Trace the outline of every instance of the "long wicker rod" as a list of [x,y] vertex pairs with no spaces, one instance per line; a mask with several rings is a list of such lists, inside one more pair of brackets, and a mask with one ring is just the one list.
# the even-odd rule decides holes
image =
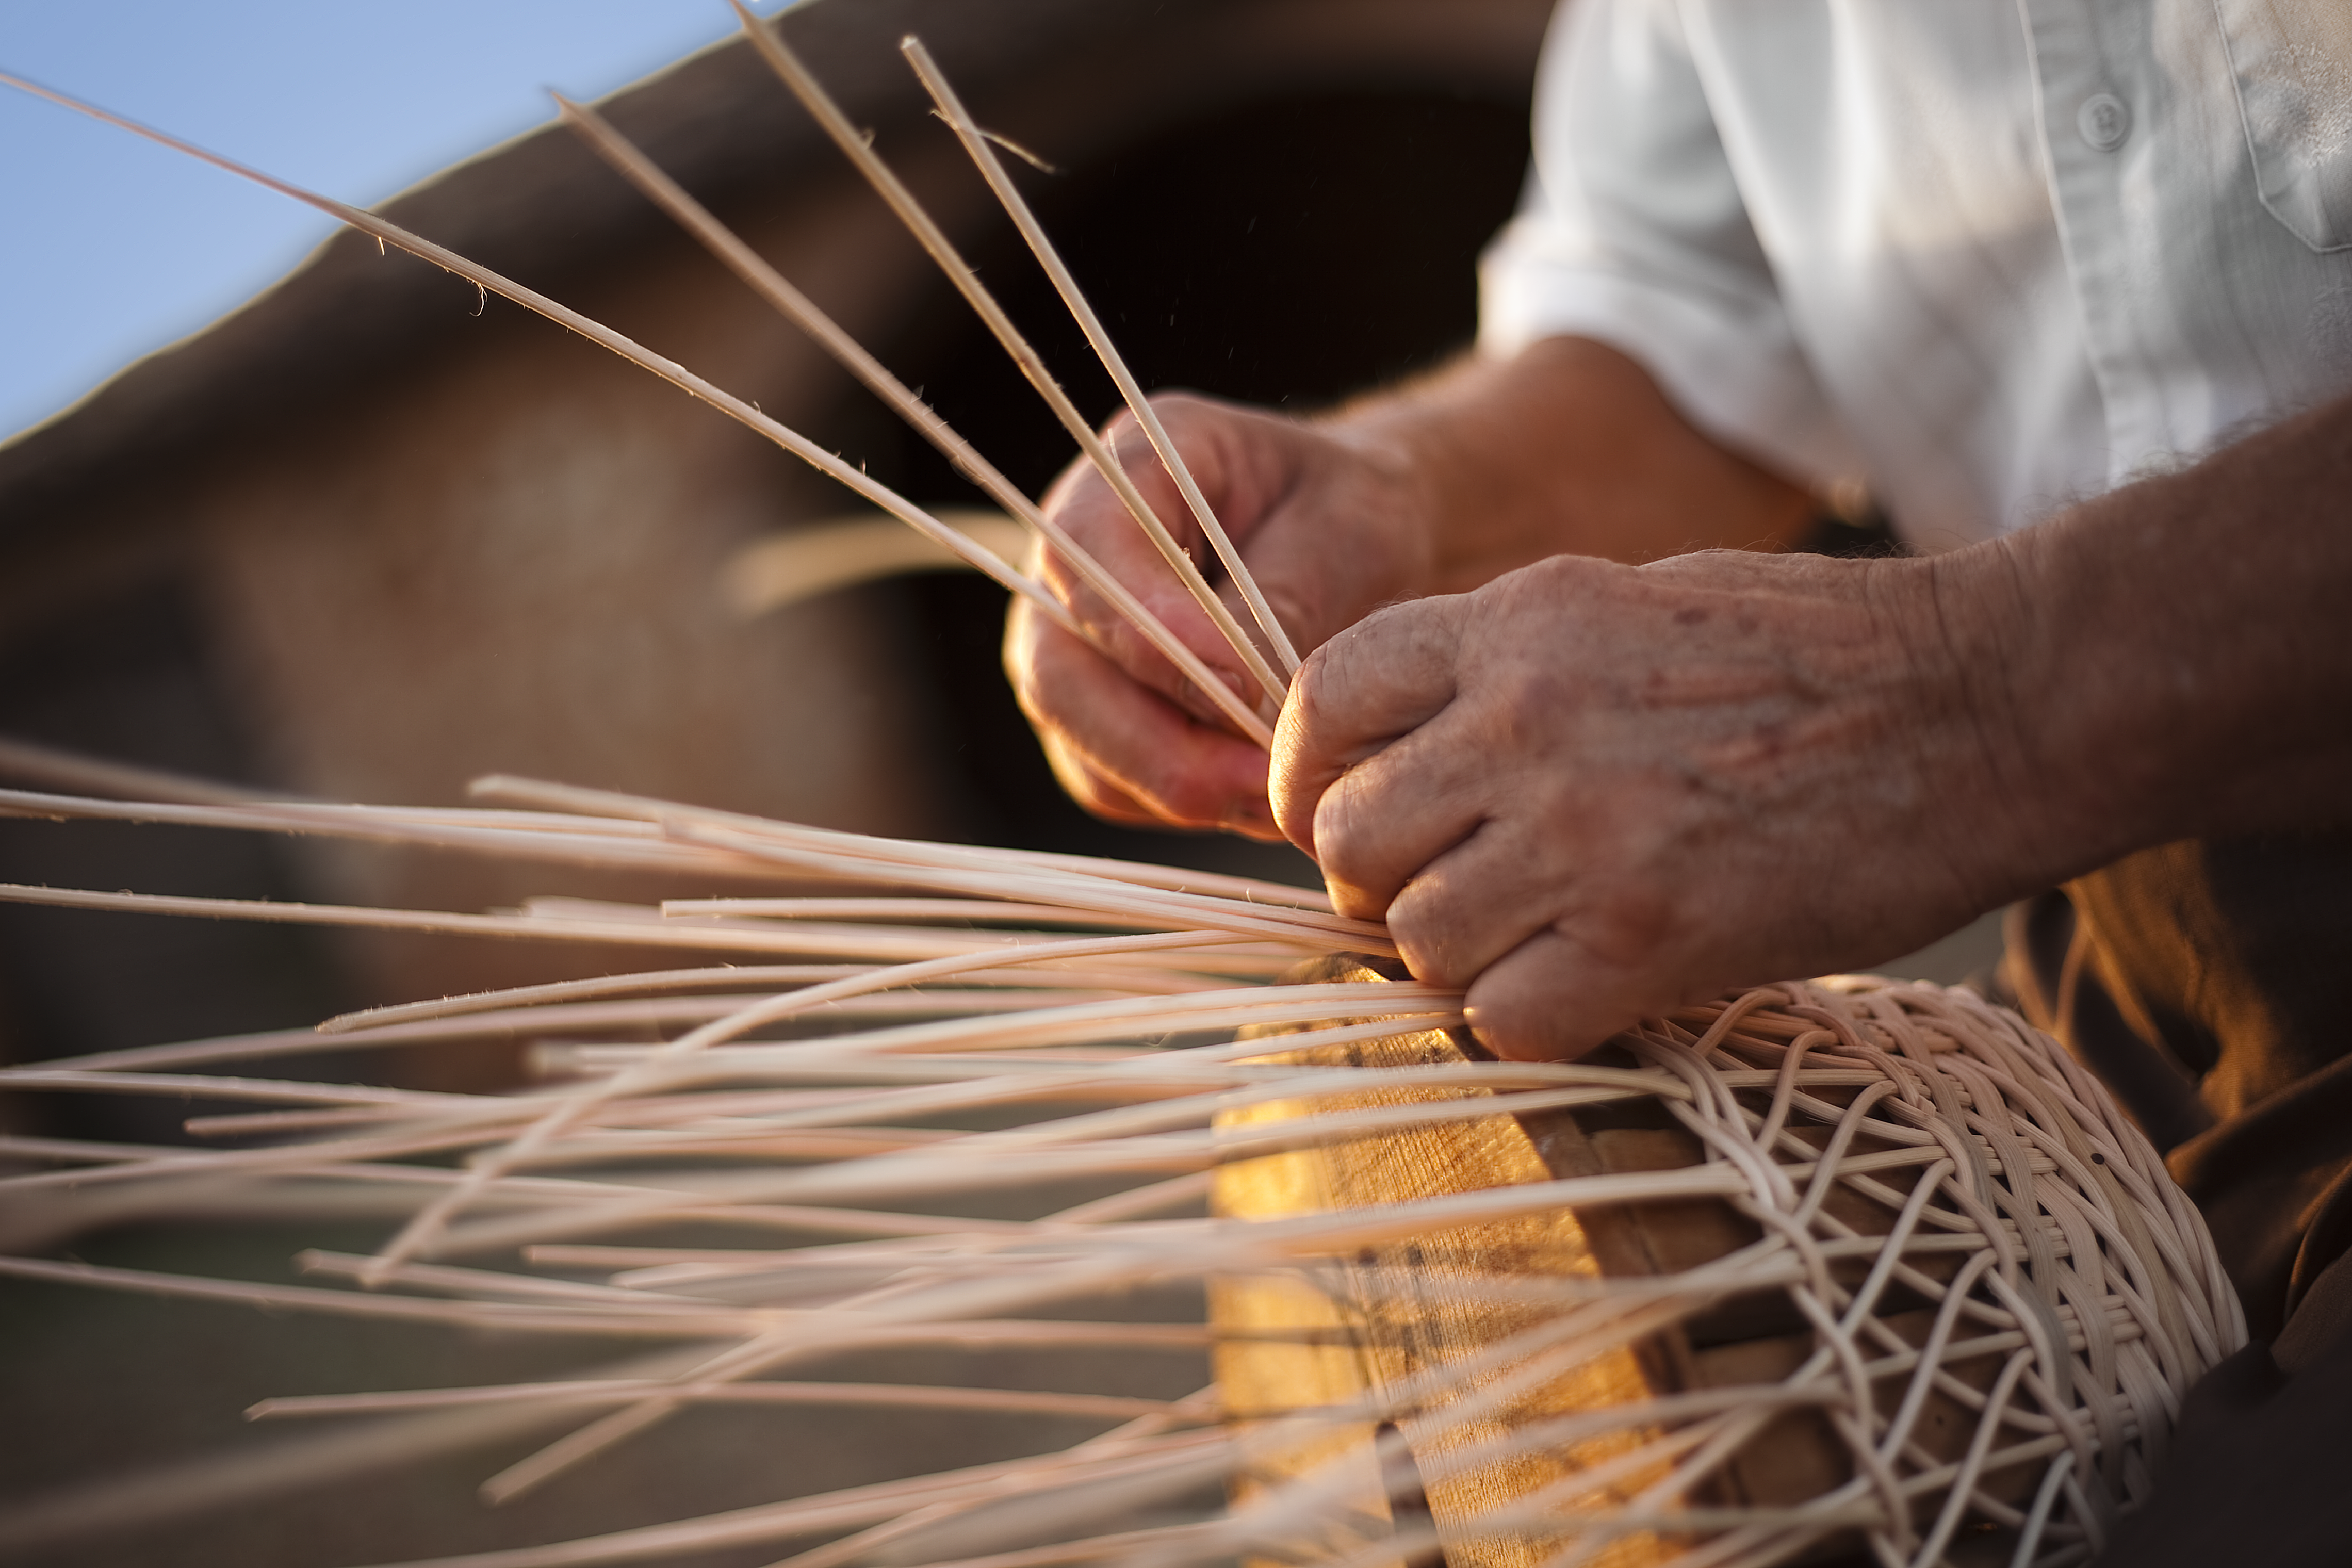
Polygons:
[[14,75],[0,71],[0,82],[168,147],[304,203],[370,236],[449,271],[592,341],[710,405],[871,501],[1010,590],[1029,599],[1072,635],[1087,635],[1055,597],[1034,580],[836,456],[694,373],[562,304],[368,212],[312,192],[148,126]]
[[[1331,906],[1325,893],[1284,883],[1257,881],[1177,867],[1059,853],[904,840],[805,826],[612,791],[496,774],[476,781],[468,789],[478,798],[512,801],[550,812],[586,814],[587,818],[630,819],[656,826],[682,822],[708,823],[783,842],[871,857],[878,863],[1056,874],[1128,887],[1216,894],[1252,904],[1330,914]],[[627,831],[627,822],[611,821],[614,831]]]
[[[883,974],[850,977],[769,998],[751,1000],[729,1016],[702,1026],[660,1047],[654,1057],[602,1082],[585,1085],[536,1119],[500,1151],[476,1163],[463,1183],[425,1207],[380,1252],[362,1283],[380,1285],[388,1270],[425,1247],[462,1208],[514,1164],[522,1162],[611,1099],[626,1095],[654,1081],[663,1067],[747,1032],[837,1000],[887,987],[894,983],[911,984],[952,974],[969,960],[961,954]],[[1039,959],[1096,957],[1144,945],[1128,938],[1097,938],[1030,944],[1020,956]]]
[[1271,702],[1278,707],[1287,688],[1188,554],[1145,500],[1118,459],[1083,416],[1034,349],[940,227],[797,58],[739,0],[730,0],[758,52],[886,201],[982,319],[1145,532]]
[[613,167],[685,228],[771,305],[814,340],[1010,514],[1023,521],[1233,721],[1263,745],[1271,742],[1261,718],[1234,693],[1231,688],[1116,577],[850,335],[593,110],[557,94],[555,99],[567,122]]
[[1295,889],[1278,902],[1257,896],[1196,892],[1185,886],[1192,875],[1165,869],[1140,888],[1119,863],[1087,863],[1083,858],[916,843],[766,821],[748,816],[591,789],[494,776],[472,785],[476,794],[569,808],[645,816],[674,838],[814,868],[872,877],[889,867],[896,880],[953,890],[975,889],[1082,908],[1149,910],[1173,922],[1198,917],[1238,931],[1247,930],[1362,952],[1393,953],[1393,942],[1380,923],[1339,916],[1298,899]]
[[773,874],[772,867],[750,857],[716,852],[664,837],[665,820],[710,823],[871,861],[875,866],[854,879],[863,887],[886,883],[883,868],[895,865],[1051,876],[1065,883],[1227,899],[1268,910],[1331,914],[1329,901],[1319,890],[1187,868],[1047,852],[930,844],[772,822],[619,794],[494,775],[474,784],[475,794],[536,802],[563,800],[593,809],[594,816],[551,810],[401,807],[258,797],[205,803],[107,799],[0,788],[0,815],[50,818],[82,817],[436,844],[439,847],[597,864],[645,864],[681,870],[723,870],[733,875]]
[[[383,1026],[452,1018],[545,1004],[565,1004],[618,996],[641,996],[719,986],[757,986],[794,984],[865,971],[867,966],[745,966],[659,971],[555,982],[367,1009],[330,1017],[316,1027],[321,1035],[376,1029]],[[1039,976],[1009,971],[986,971],[960,977],[963,984],[1037,984]]]
[[[1944,1533],[1942,1527],[1957,1517],[1948,1498],[1950,1490],[1968,1491],[1967,1476],[1993,1465],[1997,1459],[2004,1463],[2023,1456],[2025,1448],[2013,1444],[2004,1447],[1995,1446],[1988,1426],[1984,1442],[1978,1445],[1971,1460],[1954,1472],[1949,1481],[1934,1479],[1945,1472],[1930,1470],[1903,1483],[1903,1496],[1920,1495],[1920,1489],[1931,1486],[1947,1498],[1946,1506],[1938,1511],[1935,1534]],[[2021,1342],[2013,1330],[2009,1339],[1997,1342],[1981,1336],[1958,1342],[1943,1338],[1932,1340],[1923,1352],[1903,1347],[1895,1359],[1909,1358],[1906,1364],[1915,1368],[1924,1368],[1936,1363],[1938,1359],[1937,1343],[1945,1343],[1949,1347],[1940,1353],[1943,1360],[1954,1360],[2001,1351],[2016,1352]],[[1776,1084],[1781,1087],[1774,1090],[1776,1108],[1783,1096],[1781,1090],[1804,1093],[1803,1086],[1814,1081],[1814,1069],[1803,1067],[1800,1052],[1792,1051],[1782,1057],[1782,1069],[1743,1069],[1739,1083],[1758,1089],[1772,1089]],[[1286,1245],[1337,1249],[1360,1242],[1366,1234],[1352,1222],[1320,1222],[1292,1236]],[[1754,1273],[1738,1276],[1726,1274],[1720,1285],[1709,1285],[1704,1278],[1696,1277],[1680,1282],[1675,1288],[1705,1292],[1741,1288],[1733,1284],[1735,1279],[1746,1280],[1745,1289],[1773,1283],[1785,1287],[1809,1277],[1802,1267],[1790,1273],[1786,1264],[1774,1264],[1776,1272],[1770,1274]],[[1185,1266],[1205,1268],[1232,1268],[1246,1263],[1247,1247],[1238,1248],[1204,1239],[1196,1243],[1188,1243],[1177,1251],[1192,1254],[1196,1263]],[[1730,1517],[1672,1510],[1652,1514],[1637,1510],[1634,1514],[1613,1516],[1620,1520],[1639,1518],[1655,1520],[1661,1529],[1672,1524],[1688,1528],[1711,1529],[1734,1522]],[[1814,1152],[1810,1147],[1795,1141],[1780,1139],[1767,1130],[1780,1119],[1776,1112],[1752,1112],[1748,1122],[1753,1135],[1764,1136],[1782,1144],[1790,1154]],[[945,1283],[960,1278],[971,1279],[975,1284],[993,1276],[993,1270],[975,1264],[958,1264],[946,1274],[934,1273],[933,1277]],[[1906,1282],[1933,1300],[1944,1290],[1937,1280],[1925,1276],[1914,1276]],[[1866,1382],[1897,1370],[1893,1362],[1883,1356],[1863,1373]],[[1311,1074],[1299,1074],[1299,1092],[1311,1095],[1318,1083],[1335,1089],[1339,1086]],[[1869,1256],[1865,1249],[1871,1238],[1855,1237],[1838,1255]],[[960,1286],[925,1310],[952,1314],[951,1300],[963,1289]],[[2130,1321],[2117,1319],[2113,1326],[2122,1344],[2138,1342],[2132,1337]],[[414,1276],[420,1288],[434,1280],[446,1284],[457,1277],[446,1272]],[[1832,1510],[1828,1514],[1817,1510],[1803,1516],[1822,1524],[1830,1521],[1831,1513],[1836,1513],[1836,1522],[1848,1522],[1843,1514]],[[1941,1177],[1930,1171],[1927,1181],[1937,1187],[1951,1180],[1949,1164],[1939,1162],[1937,1169],[1948,1173]],[[1718,1166],[1720,1178],[1733,1182],[1737,1185],[1743,1185],[1752,1178],[1736,1175],[1733,1170]],[[1162,1251],[1160,1261],[1164,1267],[1177,1267],[1177,1252]],[[1971,1244],[1980,1248],[1990,1243],[1998,1249],[1998,1238],[1982,1236]],[[823,1266],[823,1256],[805,1257],[801,1260],[814,1269]],[[2086,1255],[2079,1242],[2071,1244],[2076,1258],[2095,1257],[2097,1247]],[[1822,1081],[1842,1081],[1838,1076],[1852,1069],[1831,1069]],[[1667,1187],[1680,1188],[1678,1183],[1664,1184],[1653,1189],[1659,1196],[1668,1195]],[[1605,1534],[1611,1526],[1604,1520],[1591,1521],[1594,1529]],[[704,1386],[697,1382],[674,1386],[674,1391],[683,1394],[688,1389]],[[656,1304],[642,1295],[630,1299],[647,1310]],[[1916,1213],[1916,1201],[1925,1192],[1914,1193],[1914,1203],[1904,1205],[1907,1213]],[[1665,1289],[1672,1282],[1643,1282],[1652,1289]],[[1281,1239],[1261,1232],[1248,1239],[1255,1241]],[[1804,1177],[1801,1169],[1791,1168],[1787,1173],[1801,1184]],[[1901,1124],[1885,1124],[1889,1134],[1905,1131]],[[2110,1165],[2122,1163],[2122,1152],[2119,1147],[2109,1160]],[[501,1321],[513,1321],[512,1314],[501,1308],[497,1314]],[[656,1282],[649,1278],[637,1285],[640,1291],[655,1286]],[[714,1142],[726,1134],[724,1129],[714,1125],[712,1131]],[[1843,1397],[1836,1394],[1834,1381],[1822,1397]],[[2045,1441],[2063,1446],[2065,1440],[2062,1436],[2054,1436]],[[2221,1348],[2219,1342],[2207,1348],[2207,1356]],[[919,1266],[917,1256],[909,1256],[907,1260],[910,1266]],[[1843,1163],[1850,1175],[1854,1168],[1853,1162]],[[2022,1321],[2031,1336],[2030,1313]],[[1522,1199],[1530,1196],[1540,1198],[1542,1194],[1512,1194]],[[1799,1392],[1791,1384],[1788,1396],[1794,1397]],[[1923,1152],[1932,1158],[1936,1151],[1928,1147]],[[1695,1173],[1679,1180],[1687,1181],[1700,1173]],[[1505,1521],[1498,1515],[1493,1522],[1498,1525]],[[2030,1417],[2021,1414],[2013,1419],[2025,1420]],[[1795,1068],[1788,1065],[1792,1058],[1799,1061]],[[2189,1266],[2190,1260],[2183,1258],[2180,1266]],[[1967,1393],[1964,1385],[1956,1397]],[[1925,1386],[1915,1382],[1914,1390]],[[1527,1517],[1531,1521],[1538,1517],[1531,1514]],[[2014,1365],[2024,1366],[2024,1362],[2013,1362]],[[2003,1181],[2011,1181],[2016,1178],[2005,1175]],[[1885,1271],[1883,1268],[1876,1272],[1883,1277]],[[1991,1310],[1979,1307],[1979,1313]],[[1909,1251],[1910,1244],[1906,1243],[1905,1251]],[[1392,1220],[1402,1216],[1384,1216]],[[1886,1441],[1895,1440],[1891,1434]],[[1146,1247],[1147,1254],[1155,1249]]]
[[948,123],[952,128],[1046,273],[1120,392],[1123,401],[1146,435],[1265,637],[1285,676],[1294,675],[1301,663],[1293,644],[1161,421],[1098,317],[991,144],[919,39],[909,36],[900,47]]
[[[974,851],[757,822],[733,814],[667,806],[669,842],[686,852],[687,869],[790,868],[853,882],[893,881],[972,894],[1001,907],[1057,907],[1081,921],[1160,926],[1194,923],[1336,948],[1382,951],[1391,947],[1381,928],[1295,903],[1263,903],[1248,883],[1243,894],[1198,892],[1178,886],[1136,887],[1120,878],[1062,864],[1041,867],[1003,851]],[[579,847],[562,837],[421,820],[401,812],[364,807],[141,805],[0,790],[0,811],[307,831],[531,853],[561,851],[557,858],[595,864],[679,865],[653,845],[628,845],[625,853]],[[709,946],[761,946],[761,931],[781,929],[767,921],[676,919],[646,934],[649,941],[692,945],[694,931],[709,933]],[[530,916],[610,923],[631,908],[576,900],[541,900],[530,906]],[[388,923],[422,919],[416,911],[386,911],[388,920],[278,904],[276,918]],[[66,902],[82,896],[64,889],[28,889],[0,896]],[[937,919],[968,919],[976,906],[940,905]],[[461,925],[516,920],[513,916],[450,916]],[[565,795],[638,803],[634,798],[566,790]],[[96,900],[139,899],[145,895],[92,894]]]

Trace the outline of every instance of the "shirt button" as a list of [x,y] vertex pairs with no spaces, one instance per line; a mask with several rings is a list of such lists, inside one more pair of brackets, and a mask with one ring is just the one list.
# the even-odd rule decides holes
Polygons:
[[2077,118],[2078,131],[2084,142],[2095,150],[2103,153],[2113,153],[2127,139],[2131,126],[2131,114],[2127,106],[2114,95],[2103,92],[2091,96],[2081,104]]

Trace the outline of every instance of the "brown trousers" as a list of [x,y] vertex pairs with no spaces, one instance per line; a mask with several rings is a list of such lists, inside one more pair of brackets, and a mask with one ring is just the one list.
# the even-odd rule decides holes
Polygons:
[[2011,910],[2001,978],[2022,1010],[2096,1070],[2162,1152],[2174,1176],[2201,1209],[2245,1308],[2254,1344],[2209,1374],[2189,1398],[2152,1502],[2125,1521],[2100,1568],[2156,1568],[2244,1561],[2273,1565],[2352,1564],[2352,833],[2166,846],[2137,855]]

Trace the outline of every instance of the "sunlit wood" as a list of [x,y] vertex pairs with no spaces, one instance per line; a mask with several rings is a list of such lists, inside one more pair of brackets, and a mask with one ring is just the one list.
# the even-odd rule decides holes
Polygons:
[[[1214,1362],[1229,1407],[1241,1419],[1359,1402],[1459,1364],[1543,1323],[1549,1310],[1526,1300],[1498,1301],[1477,1291],[1479,1282],[1596,1276],[1602,1271],[1591,1237],[1575,1215],[1561,1209],[1520,1219],[1441,1231],[1311,1272],[1223,1278],[1212,1283],[1212,1321],[1223,1331]],[[1549,1180],[1556,1173],[1516,1117],[1500,1115],[1228,1164],[1218,1171],[1213,1202],[1231,1217],[1272,1217]],[[1496,1436],[1526,1418],[1630,1402],[1664,1389],[1666,1375],[1629,1345],[1566,1369],[1507,1397],[1488,1418],[1465,1422],[1396,1413],[1441,1533],[1638,1447],[1641,1437],[1628,1433],[1556,1449],[1533,1450],[1449,1478],[1441,1472],[1444,1455]],[[1370,1521],[1389,1518],[1385,1489],[1367,1419],[1272,1452],[1243,1494],[1337,1460],[1359,1469],[1360,1509]],[[1447,1033],[1425,1032],[1282,1058],[1336,1066],[1397,1067],[1465,1059]],[[1276,1102],[1233,1112],[1221,1125],[1286,1121],[1319,1112],[1487,1094],[1486,1090],[1397,1089]],[[1447,1539],[1450,1568],[1533,1568],[1567,1543],[1555,1537]],[[1668,1554],[1657,1538],[1642,1534],[1612,1543],[1591,1560],[1615,1568],[1664,1562]],[[1662,1471],[1646,1466],[1593,1500],[1624,1503]],[[1519,1368],[1508,1363],[1471,1380],[1468,1393],[1487,1390]],[[1334,959],[1325,978],[1373,979],[1361,966]],[[1431,1415],[1458,1400],[1441,1396],[1427,1406]],[[1271,1335],[1285,1329],[1300,1334],[1289,1343]]]

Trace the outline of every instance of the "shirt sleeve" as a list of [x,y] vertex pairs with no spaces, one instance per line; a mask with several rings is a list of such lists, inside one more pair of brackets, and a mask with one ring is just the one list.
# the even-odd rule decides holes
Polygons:
[[1712,437],[1821,491],[1860,483],[1862,466],[1801,349],[1745,206],[1671,0],[1561,0],[1538,70],[1532,174],[1522,209],[1481,258],[1481,350],[1503,357],[1542,337],[1576,335],[1605,342],[1644,365],[1684,415]]

